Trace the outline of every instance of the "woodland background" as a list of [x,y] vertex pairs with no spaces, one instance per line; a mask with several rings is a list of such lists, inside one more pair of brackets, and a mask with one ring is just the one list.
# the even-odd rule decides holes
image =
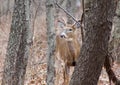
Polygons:
[[[31,26],[32,26],[34,30],[33,41],[33,45],[32,45],[29,59],[27,67],[27,72],[25,78],[25,85],[33,85],[37,82],[38,84],[36,85],[46,85],[46,74],[47,70],[46,69],[47,65],[46,60],[47,44],[47,39],[46,30],[47,32],[46,25],[46,15],[45,0],[32,0],[32,15],[31,13],[32,19],[31,19],[32,21]],[[3,66],[6,53],[7,44],[10,30],[11,22],[12,18],[12,14],[14,6],[14,0],[0,0],[0,84],[1,82],[3,70]],[[119,15],[114,17],[114,23],[111,36],[111,42],[110,46],[111,52],[115,61],[113,64],[113,69],[116,75],[120,78],[120,64],[119,66],[120,60],[120,1],[119,2],[116,13]],[[106,73],[104,67],[99,78],[99,84],[97,85],[109,85],[109,80]],[[62,67],[59,62],[56,61],[56,72],[58,68],[59,70],[59,76],[58,74],[57,79],[59,79],[59,82],[56,82],[56,85],[62,85],[63,79],[62,71]],[[76,4],[77,11],[75,13],[77,21],[78,20],[80,19],[82,12],[82,6],[80,1],[79,0],[75,0]],[[60,9],[59,17],[63,17],[66,21],[66,14],[61,10]],[[62,2],[65,2],[62,4],[63,8],[67,7],[65,5],[67,1],[68,0]],[[80,30],[77,32],[80,33]],[[80,35],[79,36],[81,39]],[[71,72],[72,74],[72,71]]]

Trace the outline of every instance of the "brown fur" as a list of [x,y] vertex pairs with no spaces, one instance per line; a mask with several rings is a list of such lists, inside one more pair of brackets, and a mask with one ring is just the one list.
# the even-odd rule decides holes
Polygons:
[[[64,73],[64,78],[65,80],[64,85],[68,85],[69,78],[68,71],[70,66],[75,66],[76,62],[77,59],[80,53],[80,45],[78,41],[78,38],[76,34],[76,29],[74,25],[70,25],[65,27],[64,28],[62,32],[63,32],[68,36],[66,37],[61,37],[61,34],[58,34],[56,37],[56,50],[59,54],[61,59],[63,60],[65,64]],[[72,31],[69,31],[70,28]]]

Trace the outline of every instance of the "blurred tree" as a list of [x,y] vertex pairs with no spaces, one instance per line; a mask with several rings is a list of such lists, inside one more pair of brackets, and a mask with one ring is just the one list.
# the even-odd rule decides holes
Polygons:
[[120,63],[120,1],[119,1],[117,6],[116,15],[114,19],[114,27],[113,38],[113,42],[114,46],[112,47],[114,47],[113,51],[115,56],[116,56],[116,59],[117,63]]
[[14,0],[0,0],[0,7],[1,11],[0,9],[1,14],[0,17],[4,16],[2,15],[7,15],[9,13],[13,12],[14,4]]
[[7,3],[7,11],[6,16],[9,12],[10,6],[10,0],[8,0]]
[[54,19],[54,12],[55,14],[54,9],[54,0],[46,0],[46,19],[47,29],[48,43],[48,50],[47,54],[48,52],[47,59],[47,85],[54,85],[55,75],[55,66],[54,68],[55,60],[55,54],[54,56],[55,52],[55,34]]
[[[112,25],[112,21],[115,11],[114,7],[115,9],[114,1],[116,0],[85,0],[85,31],[85,36],[81,50],[81,53],[74,71],[70,82],[70,85],[97,85],[98,80],[102,69],[102,67],[107,60],[109,60],[109,58],[105,56],[108,56],[108,45],[111,31]],[[118,85],[120,84],[115,84]],[[105,65],[106,67],[106,64]]]
[[[76,0],[67,0],[66,6],[66,10],[74,17],[75,17],[76,7]],[[68,15],[67,16],[67,23],[69,24],[73,24],[74,22],[72,18]]]
[[29,55],[30,47],[30,46],[32,43],[32,32],[30,26],[30,2],[32,1],[28,0],[15,0],[14,12],[13,13],[12,19],[11,30],[9,35],[9,39],[7,49],[5,61],[4,66],[4,71],[2,81],[2,85],[24,85],[25,76],[27,63]]

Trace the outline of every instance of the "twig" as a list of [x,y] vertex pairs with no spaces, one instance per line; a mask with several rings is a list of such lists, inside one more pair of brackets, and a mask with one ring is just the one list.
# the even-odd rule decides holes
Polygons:
[[55,1],[54,3],[61,9],[68,15],[77,23],[81,26],[81,25],[71,14],[59,5],[56,0]]
[[[84,40],[84,30],[82,25],[81,27],[81,31],[82,39],[82,43]],[[84,11],[81,18],[81,25],[84,21]],[[85,27],[85,22],[84,25]]]

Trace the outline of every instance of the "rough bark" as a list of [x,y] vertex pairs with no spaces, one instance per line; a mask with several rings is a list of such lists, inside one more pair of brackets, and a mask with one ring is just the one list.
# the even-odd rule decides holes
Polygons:
[[117,6],[116,15],[114,19],[114,26],[113,39],[113,48],[114,46],[113,50],[114,54],[116,57],[117,64],[118,63],[120,63],[120,51],[119,53],[120,47],[120,1],[119,1]]
[[[113,70],[112,71],[111,62],[110,63],[111,59],[112,58],[114,57],[110,55],[112,54],[108,51],[107,55],[105,59],[104,66],[106,69],[107,74],[108,74],[109,79],[110,83],[111,81],[116,85],[120,85],[120,79],[119,81],[115,74]],[[108,14],[107,18],[111,23],[108,24],[109,28],[112,29],[113,22],[113,18],[115,14],[118,2],[118,0],[111,0],[111,2],[109,3],[111,3],[108,10]],[[109,43],[110,45],[110,41],[109,39]],[[107,50],[110,50],[110,46],[109,49]],[[109,45],[108,44],[108,46],[109,46]]]
[[29,51],[31,43],[31,32],[32,34],[30,27],[30,8],[29,10],[30,4],[30,0],[15,0],[14,10],[12,19],[11,30],[9,36],[9,38],[7,50],[6,57],[4,65],[4,71],[2,81],[2,85],[24,85],[24,82],[26,70],[27,63],[29,55]]
[[111,67],[111,63],[110,60],[111,62],[110,57],[112,56],[108,54],[105,59],[104,66],[106,68],[106,72],[107,72],[110,84],[111,85],[111,81],[116,85],[120,85],[120,80],[118,80],[118,79],[113,71]]
[[108,54],[108,46],[110,34],[111,31],[112,21],[113,16],[111,16],[115,13],[111,14],[111,13],[109,14],[111,8],[112,2],[114,0],[89,0],[88,3],[85,4],[85,37],[81,50],[81,53],[74,71],[70,82],[70,85],[97,85],[98,80],[102,69],[102,67],[105,61],[105,59]]
[[47,29],[48,43],[48,50],[47,54],[48,52],[47,59],[47,85],[54,85],[55,75],[55,66],[54,68],[55,60],[55,54],[54,56],[55,50],[55,35],[54,20],[54,5],[53,0],[47,0],[46,3],[46,15]]

